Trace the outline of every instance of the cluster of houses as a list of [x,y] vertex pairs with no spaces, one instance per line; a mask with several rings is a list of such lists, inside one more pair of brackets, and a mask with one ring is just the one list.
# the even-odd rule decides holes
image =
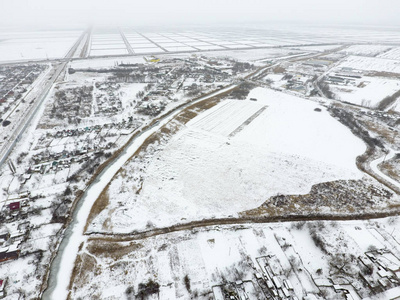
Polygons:
[[285,276],[281,266],[280,265],[277,257],[273,255],[269,255],[256,258],[257,263],[259,268],[255,268],[254,279],[246,281],[240,280],[222,285],[213,287],[213,293],[216,300],[231,300],[250,299],[249,294],[257,290],[262,294],[263,299],[280,300],[298,300],[297,296],[295,295],[293,286],[289,279]]
[[183,59],[176,58],[163,61],[157,73],[153,74],[155,79],[154,85],[145,93],[140,98],[136,106],[139,113],[154,116],[163,111],[167,104],[173,101],[177,101],[177,93],[182,92],[183,96],[192,97],[199,95],[213,84],[218,84],[218,86],[229,81],[229,76],[232,71],[233,64],[228,67],[220,63],[213,64],[210,58],[193,56],[192,57]]
[[3,113],[7,112],[16,101],[20,99],[27,89],[36,79],[43,71],[46,67],[42,65],[33,64],[35,65],[10,66],[6,66],[0,67],[0,106]]
[[120,94],[119,90],[120,88],[120,84],[113,82],[109,82],[106,81],[102,82],[96,82],[95,87],[96,85],[96,89],[95,96],[96,104],[94,107],[94,111],[95,115],[105,115],[107,116],[114,115],[122,111],[122,103],[120,99]]
[[62,89],[56,92],[54,96],[55,97],[53,106],[50,112],[50,118],[55,119],[66,120],[70,123],[75,124],[79,124],[82,118],[88,117],[91,115],[93,98],[92,92],[93,90],[93,86],[81,86],[81,87]]
[[395,287],[399,286],[400,282],[400,261],[390,250],[386,249],[377,249],[377,250],[366,252],[364,256],[360,256],[359,259],[361,263],[364,267],[366,271],[364,272],[360,272],[360,276],[365,284],[375,293],[378,293],[389,289]]
[[[24,192],[17,195],[9,196],[8,199],[0,203],[1,212],[6,215],[6,219],[10,220],[7,225],[3,224],[0,229],[0,264],[10,260],[17,260],[21,254],[21,243],[27,239],[31,226],[29,221],[24,221],[23,218],[17,218],[27,213],[27,209],[31,200],[31,196],[29,192]],[[6,288],[7,278],[0,278],[0,298],[6,297]]]
[[257,272],[255,275],[258,283],[265,294],[270,296],[272,300],[273,299],[287,299],[290,297],[294,300],[298,299],[294,294],[293,286],[288,278],[284,275],[276,256],[268,255],[256,259],[259,266],[261,270],[261,273]]

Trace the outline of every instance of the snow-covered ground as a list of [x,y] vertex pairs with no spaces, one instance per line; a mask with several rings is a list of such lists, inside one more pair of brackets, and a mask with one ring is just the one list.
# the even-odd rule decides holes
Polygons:
[[400,61],[396,61],[389,59],[382,58],[364,57],[354,56],[350,56],[343,61],[341,63],[338,67],[342,67],[352,68],[358,70],[372,71],[381,72],[400,73]]
[[[303,299],[349,299],[335,289],[345,288],[356,299],[361,299],[369,295],[358,274],[365,272],[360,257],[372,266],[375,262],[366,257],[365,253],[370,253],[381,262],[385,260],[390,261],[393,267],[400,267],[400,261],[394,258],[400,250],[396,240],[398,217],[379,220],[338,222],[313,222],[275,223],[259,225],[250,224],[207,227],[155,236],[139,241],[114,243],[109,241],[106,245],[100,240],[93,240],[86,245],[81,252],[84,261],[80,270],[76,275],[72,292],[73,298],[83,297],[89,295],[110,299],[120,299],[126,296],[128,286],[133,288],[133,294],[137,294],[139,284],[146,283],[150,279],[160,284],[159,299],[188,299],[196,293],[204,300],[208,296],[217,298],[222,290],[230,288],[243,296],[239,299],[266,299],[261,289],[262,284],[257,278],[268,281],[274,275],[279,282],[289,281],[293,289],[289,289],[290,295]],[[372,276],[365,277],[376,282],[381,278],[375,266]],[[400,296],[399,289],[393,289],[389,292],[392,297]],[[383,293],[370,299],[387,299]],[[190,292],[185,285],[185,275],[190,283]],[[316,236],[320,240],[320,244],[316,246]],[[251,298],[245,298],[243,292],[247,294]],[[302,298],[312,295],[316,298]],[[373,249],[383,249],[377,252]]]
[[0,62],[40,59],[44,59],[63,58],[80,36],[81,32],[79,31],[45,31],[43,32],[26,32],[4,33],[0,33]]
[[331,90],[338,96],[337,99],[351,103],[373,108],[386,97],[392,95],[396,92],[400,90],[400,81],[386,78],[365,76],[360,79],[356,80],[356,84],[354,86],[352,85],[341,86],[335,85],[331,85]]
[[[149,222],[158,227],[168,226],[176,223],[215,217],[226,217],[259,206],[270,197],[279,193],[288,194],[306,194],[313,184],[340,179],[362,178],[355,164],[355,158],[364,152],[366,146],[346,128],[329,115],[325,109],[310,101],[265,89],[257,88],[250,93],[249,98],[256,98],[257,101],[246,100],[242,101],[230,100],[225,101],[186,124],[187,128],[181,131],[167,144],[166,148],[153,157],[145,173],[145,178],[140,194],[136,195],[129,186],[129,177],[134,176],[135,160],[127,164],[124,171],[132,174],[125,178],[120,174],[112,181],[108,190],[111,205],[97,217],[89,230],[100,231],[106,219],[110,218],[111,227],[114,232],[128,232],[145,229]],[[249,124],[237,130],[242,124],[252,116],[256,118]],[[267,108],[257,116],[255,115],[263,106]],[[119,207],[118,203],[124,203],[124,207]],[[318,107],[322,112],[313,111]]]
[[340,52],[352,55],[367,56],[376,56],[379,54],[389,50],[393,47],[390,46],[380,45],[353,45],[351,46],[340,51]]
[[400,59],[400,47],[394,47],[393,49],[386,52],[380,55],[379,56],[379,57],[384,58],[398,60]]

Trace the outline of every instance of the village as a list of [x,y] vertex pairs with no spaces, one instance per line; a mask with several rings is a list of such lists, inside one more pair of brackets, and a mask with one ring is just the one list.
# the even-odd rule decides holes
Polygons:
[[[115,68],[94,70],[69,70],[70,83],[59,83],[50,95],[51,101],[47,102],[44,114],[24,151],[19,152],[8,160],[7,170],[3,169],[1,175],[1,186],[0,215],[2,221],[0,259],[2,265],[0,295],[8,298],[21,293],[30,299],[40,291],[47,276],[48,268],[77,197],[100,165],[112,157],[115,152],[127,142],[134,133],[149,125],[154,118],[194,97],[199,97],[216,88],[231,84],[231,74],[241,75],[254,69],[250,64],[243,65],[234,61],[219,62],[199,57],[190,57],[186,59],[167,59],[161,62],[145,62],[134,66],[121,64]],[[33,65],[33,67],[21,67],[7,71],[11,75],[3,77],[3,105],[17,101],[35,79],[45,69],[45,65]],[[32,283],[26,289],[18,287],[20,275],[31,279]],[[96,74],[107,74],[107,80],[97,78]],[[81,81],[84,74],[83,84],[75,81],[74,76]],[[30,268],[21,268],[16,266],[27,264]],[[5,107],[3,115],[8,113]]]
[[[131,184],[138,184],[138,190],[128,198],[135,202],[140,195],[142,188],[146,189],[146,172],[151,157],[162,152],[177,128],[187,128],[186,122],[220,102],[230,103],[233,117],[246,112],[243,124],[236,124],[222,145],[229,146],[237,133],[270,110],[271,105],[261,105],[264,97],[252,96],[251,91],[258,86],[299,100],[312,102],[314,115],[325,114],[324,107],[313,107],[322,103],[336,119],[341,121],[343,111],[351,113],[363,129],[373,133],[374,138],[397,151],[398,113],[396,92],[398,84],[395,73],[370,70],[339,49],[302,54],[294,53],[286,59],[263,58],[259,60],[244,58],[196,53],[101,60],[71,62],[46,97],[40,117],[36,119],[28,138],[19,141],[0,172],[0,296],[9,300],[39,298],[46,288],[50,267],[78,202],[96,177],[139,136],[180,109],[189,107],[177,122],[173,122],[162,130],[168,134],[150,145],[148,152],[135,160],[135,170]],[[277,248],[272,252],[248,250],[248,257],[237,262],[247,272],[228,278],[223,267],[209,278],[204,277],[192,281],[192,286],[197,285],[197,296],[202,299],[355,299],[361,299],[398,288],[400,272],[399,250],[390,237],[379,247],[355,250],[345,257],[334,256],[321,247],[321,235],[309,231],[307,236],[323,254],[329,266],[320,271],[305,266],[304,256],[297,253],[290,244],[276,236]],[[46,78],[49,65],[33,63],[16,67],[2,67],[0,87],[2,127],[6,128],[8,115],[18,111],[19,102],[23,104],[29,91]],[[397,196],[387,190],[387,186],[371,187],[360,181],[354,181],[360,191],[368,190],[361,202],[354,202],[354,207],[366,204],[365,209],[381,207],[385,213],[390,205],[396,206]],[[335,199],[324,196],[324,205],[332,201],[343,202],[348,195],[334,192],[341,184],[329,183],[314,186],[310,195],[299,196],[298,203],[304,202],[304,214],[316,209],[312,206],[322,198],[319,191],[330,191]],[[271,216],[282,212],[298,195],[278,195],[266,198],[260,207],[253,207],[257,213],[263,208]],[[114,212],[126,215],[115,219],[132,218],[126,211],[131,203],[111,200],[117,206],[111,208],[105,221],[96,228],[109,227],[118,230],[111,217]],[[386,82],[382,92],[366,97],[363,89]],[[194,295],[194,289],[179,283],[176,288],[176,295]],[[161,283],[159,293],[165,293],[173,285],[168,280]],[[210,99],[211,106],[195,107],[190,104]],[[77,299],[80,295],[78,281],[70,281]],[[141,226],[149,230],[157,229],[153,223],[144,222]],[[358,93],[355,101],[349,102],[345,95]],[[253,213],[250,209],[237,216],[247,218]],[[374,158],[387,151],[378,147]],[[207,245],[213,250],[213,238],[207,238]],[[92,224],[88,223],[88,231],[97,234]],[[353,131],[359,128],[351,123],[348,127]],[[392,169],[396,170],[396,161],[391,159]],[[95,282],[87,289],[93,289],[99,282]],[[240,252],[237,243],[232,248]],[[352,193],[351,185],[345,193]],[[361,139],[366,138],[359,129]],[[168,180],[172,182],[175,177],[171,175]],[[222,125],[230,130],[230,124]],[[376,120],[375,128],[371,120]]]

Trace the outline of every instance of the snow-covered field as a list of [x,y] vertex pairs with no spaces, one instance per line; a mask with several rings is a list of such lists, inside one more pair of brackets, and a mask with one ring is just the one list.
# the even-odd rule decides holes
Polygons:
[[121,48],[117,49],[92,49],[90,52],[90,56],[99,56],[116,55],[124,55],[128,54],[128,52],[126,48]]
[[400,60],[400,47],[395,47],[395,48],[380,55],[379,56],[379,57],[389,59]]
[[63,58],[78,39],[81,33],[80,31],[43,31],[41,32],[24,32],[4,33],[0,33],[0,62],[25,60],[46,59]]
[[400,61],[395,61],[390,59],[378,58],[366,57],[350,56],[344,60],[338,67],[344,67],[367,71],[386,72],[396,73],[400,73]]
[[331,85],[331,89],[338,97],[342,101],[344,101],[373,108],[381,101],[386,97],[392,95],[396,92],[400,90],[400,81],[391,79],[375,77],[364,76],[363,78],[357,81],[357,85],[361,84],[361,86],[351,86],[353,85],[341,86]]
[[328,45],[322,46],[318,45],[314,46],[310,46],[294,47],[291,49],[306,51],[312,51],[323,52],[335,49],[340,47],[342,45],[338,44],[336,45]]
[[[108,190],[110,205],[95,220],[89,230],[99,230],[108,218],[113,232],[127,232],[144,229],[150,223],[157,227],[169,226],[176,223],[215,217],[226,217],[259,206],[270,197],[279,193],[288,194],[306,194],[313,184],[340,179],[362,178],[361,172],[356,167],[354,158],[364,152],[365,146],[362,141],[353,136],[349,130],[334,119],[321,107],[321,113],[313,110],[320,106],[296,97],[257,87],[248,97],[258,101],[243,100],[227,100],[194,119],[169,142],[164,150],[152,157],[145,173],[145,179],[139,195],[133,195],[128,181],[131,176],[143,176],[134,172],[135,158],[125,166],[123,173],[133,173],[125,179],[121,173],[112,181]],[[260,115],[255,115],[263,106],[267,107]],[[118,203],[124,203],[124,207],[119,207]]]
[[350,55],[369,56],[376,56],[381,53],[387,51],[392,48],[391,46],[379,45],[353,45],[351,46],[340,51],[340,52],[345,53]]
[[222,51],[215,53],[205,53],[201,55],[212,57],[230,57],[238,60],[255,62],[260,61],[274,59],[272,58],[285,57],[291,55],[299,54],[304,53],[297,50],[283,49],[243,49],[239,50],[230,50]]

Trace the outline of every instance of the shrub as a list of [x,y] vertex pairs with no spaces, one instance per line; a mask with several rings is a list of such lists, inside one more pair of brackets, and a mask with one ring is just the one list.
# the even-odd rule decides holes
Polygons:
[[188,292],[191,292],[191,288],[190,279],[188,275],[185,275],[184,279],[184,283],[186,288]]
[[152,281],[154,280],[149,279],[147,283],[140,283],[138,287],[138,291],[137,298],[141,299],[143,300],[146,296],[159,293],[160,285],[156,282]]

